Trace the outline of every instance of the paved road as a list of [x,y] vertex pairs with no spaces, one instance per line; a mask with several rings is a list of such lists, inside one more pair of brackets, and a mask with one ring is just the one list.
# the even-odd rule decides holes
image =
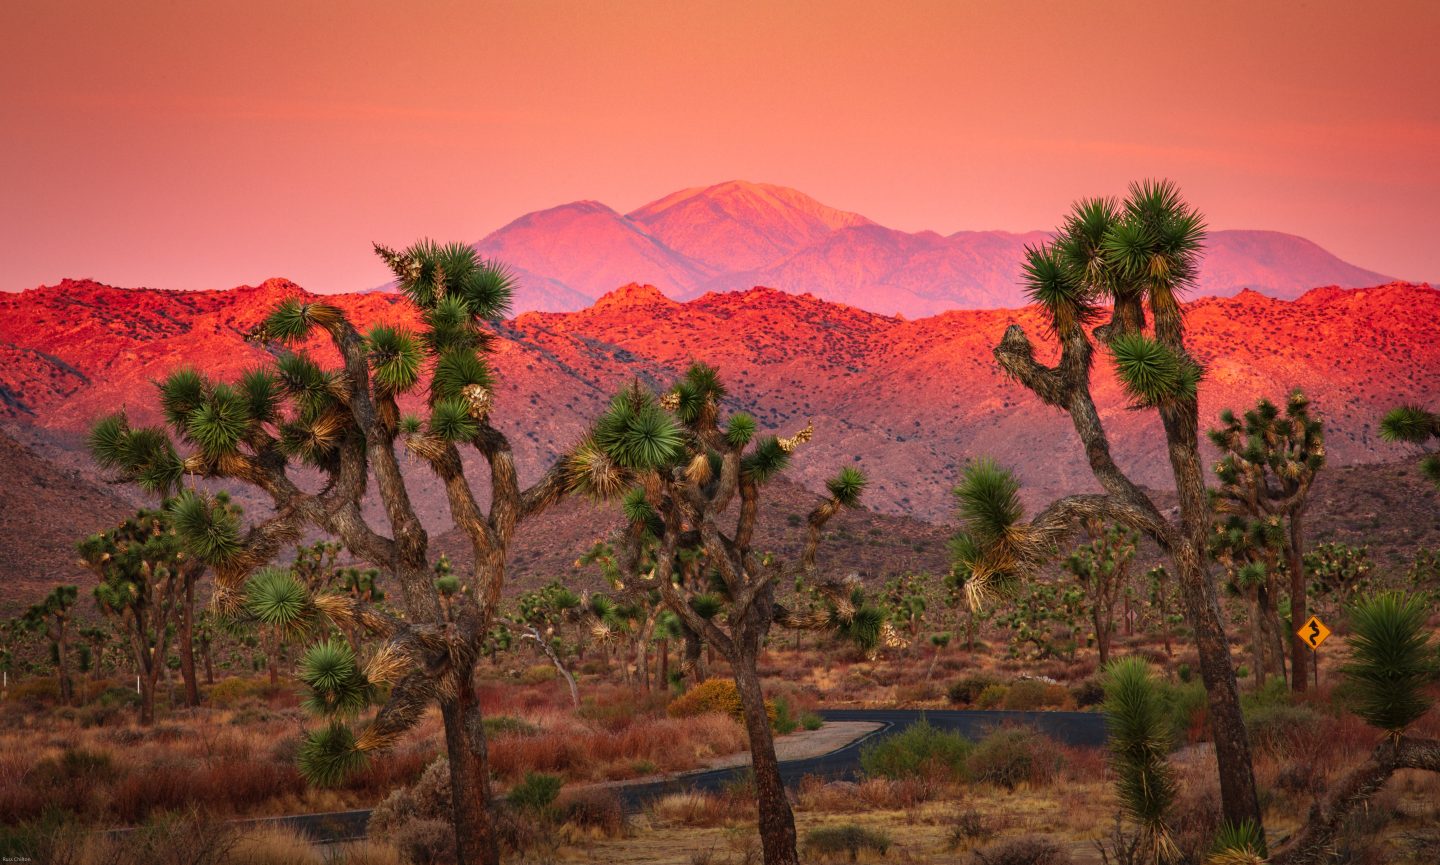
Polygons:
[[[895,735],[923,717],[933,726],[958,732],[975,741],[993,729],[1006,726],[1029,726],[1064,744],[1085,747],[1101,747],[1106,739],[1105,718],[1099,713],[930,710],[823,710],[818,713],[826,720],[878,722],[884,726],[840,749],[821,756],[781,763],[781,775],[787,786],[797,784],[803,776],[817,776],[835,780],[854,780],[859,774],[861,749],[867,744]],[[285,825],[298,830],[325,844],[364,838],[370,810],[362,810],[236,821],[236,825]],[[747,772],[749,767],[733,767],[686,775],[669,780],[614,788],[628,812],[642,810],[648,802],[667,794],[689,790],[718,791]]]

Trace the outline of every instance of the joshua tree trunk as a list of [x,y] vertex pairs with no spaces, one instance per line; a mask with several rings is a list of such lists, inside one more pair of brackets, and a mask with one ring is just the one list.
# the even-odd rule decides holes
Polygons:
[[62,616],[56,623],[57,674],[61,702],[68,705],[74,702],[74,688],[70,675],[67,661],[68,651],[68,637],[65,620]]
[[1264,687],[1266,676],[1266,653],[1265,616],[1262,604],[1263,589],[1257,587],[1252,602],[1251,616],[1252,644],[1252,662],[1255,667],[1255,681],[1257,690]]
[[684,638],[684,665],[688,667],[693,684],[699,684],[707,679],[707,674],[702,642],[698,633],[682,621],[682,630]]
[[179,634],[179,654],[181,671],[184,682],[186,705],[193,708],[200,706],[200,701],[194,653],[194,585],[199,573],[187,574],[184,582]]
[[[1113,627],[1109,608],[1098,600],[1092,607],[1092,621],[1096,634],[1097,648],[1099,656],[1099,663],[1102,669],[1109,663],[1111,631]],[[1126,602],[1128,622],[1128,598]]]
[[743,657],[732,662],[748,736],[756,793],[764,865],[798,865],[796,834],[793,815],[781,778],[770,724],[756,670],[755,657]]
[[1308,619],[1306,583],[1303,559],[1303,512],[1297,511],[1291,515],[1289,527],[1288,552],[1289,557],[1291,630],[1290,639],[1291,678],[1290,683],[1294,692],[1305,692],[1308,685],[1308,669],[1310,648],[1300,634],[1300,630]]
[[440,706],[446,733],[445,737],[450,773],[458,862],[468,865],[499,865],[500,861],[496,836],[488,805],[490,796],[488,758],[480,704],[474,691],[472,675],[458,675],[455,696],[441,700]]
[[659,648],[659,669],[660,687],[666,691],[669,687],[669,638],[661,638]]

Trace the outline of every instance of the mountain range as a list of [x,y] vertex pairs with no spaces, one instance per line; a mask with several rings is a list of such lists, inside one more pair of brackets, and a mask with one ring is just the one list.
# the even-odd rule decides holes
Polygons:
[[[1047,239],[1046,232],[963,231],[945,236],[929,230],[913,233],[886,227],[864,216],[824,205],[802,192],[780,186],[738,180],[675,192],[624,215],[598,201],[580,201],[526,214],[474,243],[476,250],[511,267],[518,280],[515,311],[576,311],[617,287],[632,282],[656,285],[666,297],[687,301],[708,292],[743,290],[761,285],[847,304],[872,312],[918,318],[954,309],[987,309],[1022,306],[1026,302],[1019,278],[1024,248]],[[1363,287],[1387,283],[1392,278],[1348,264],[1304,238],[1275,231],[1212,230],[1203,269],[1192,296],[1231,296],[1246,287],[1274,297],[1290,299],[1315,286]]]
[[[1000,374],[990,352],[1008,324],[1020,324],[1037,340],[1039,357],[1050,357],[1036,309],[958,310],[912,321],[763,287],[678,301],[652,286],[630,284],[573,313],[530,312],[493,324],[498,424],[513,441],[523,480],[536,478],[553,457],[575,443],[615,391],[632,379],[662,388],[695,357],[718,365],[729,387],[728,409],[751,411],[765,428],[788,435],[814,421],[815,438],[797,453],[790,479],[813,491],[842,464],[861,467],[872,480],[864,501],[873,512],[941,524],[952,519],[951,489],[966,460],[987,454],[1018,470],[1031,508],[1054,496],[1094,488],[1067,418]],[[6,450],[9,494],[37,496],[35,505],[6,507],[5,534],[30,538],[94,530],[92,524],[140,501],[133,490],[105,484],[84,452],[84,433],[97,416],[124,407],[137,422],[158,421],[154,382],[187,363],[219,376],[231,376],[268,359],[264,349],[243,337],[284,297],[306,294],[298,285],[276,278],[256,286],[200,293],[121,289],[83,280],[0,296],[0,427],[25,453]],[[1440,404],[1440,294],[1427,285],[1393,283],[1364,289],[1317,288],[1288,301],[1245,290],[1230,298],[1201,298],[1186,305],[1190,346],[1207,371],[1201,391],[1201,418],[1212,423],[1223,407],[1246,408],[1262,396],[1280,400],[1291,387],[1304,388],[1325,420],[1330,461],[1340,466],[1404,459],[1408,449],[1379,442],[1374,429],[1383,410],[1400,403]],[[1104,357],[1097,362],[1095,393],[1118,460],[1141,483],[1160,490],[1170,485],[1162,434],[1153,413],[1131,411]],[[415,323],[414,310],[397,294],[371,292],[325,296],[362,325]],[[423,519],[437,535],[450,529],[442,491],[429,472],[410,466]],[[577,504],[577,530],[598,537],[607,523]],[[249,512],[264,512],[264,502],[242,498]],[[788,506],[802,514],[807,493]]]

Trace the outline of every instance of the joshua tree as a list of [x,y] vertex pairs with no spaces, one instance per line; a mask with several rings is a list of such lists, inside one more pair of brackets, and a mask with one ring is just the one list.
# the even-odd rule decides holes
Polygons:
[[1307,689],[1307,670],[1311,649],[1297,631],[1309,617],[1306,609],[1307,585],[1305,576],[1303,519],[1313,481],[1325,462],[1323,422],[1311,416],[1309,401],[1298,388],[1289,394],[1283,414],[1271,401],[1263,399],[1241,419],[1228,409],[1221,413],[1221,428],[1210,430],[1210,439],[1222,452],[1214,470],[1221,484],[1214,497],[1217,513],[1268,522],[1277,521],[1284,526],[1277,538],[1283,567],[1289,577],[1291,686],[1297,693]]
[[[233,516],[216,513],[205,494],[187,490],[170,509],[188,550],[216,567],[216,607],[232,613],[243,608],[247,575],[312,528],[337,539],[353,557],[382,569],[398,585],[404,619],[342,594],[304,594],[306,608],[338,625],[374,633],[387,640],[358,673],[370,684],[392,683],[388,701],[358,736],[341,722],[311,734],[301,763],[314,780],[327,781],[393,742],[417,721],[427,704],[438,703],[444,724],[452,791],[458,858],[464,863],[500,861],[490,814],[488,761],[473,673],[498,609],[508,553],[517,525],[555,503],[565,492],[564,458],[528,489],[522,489],[508,439],[491,422],[493,375],[486,360],[490,338],[482,322],[504,314],[513,288],[509,276],[462,244],[441,246],[425,240],[400,253],[376,246],[419,318],[418,330],[379,324],[363,335],[337,306],[301,297],[286,299],[254,334],[279,357],[273,366],[249,371],[236,383],[214,381],[195,371],[180,371],[161,384],[161,399],[170,430],[131,426],[123,414],[103,419],[92,433],[92,447],[101,464],[153,491],[173,491],[189,476],[248,484],[271,498],[274,515],[244,529]],[[437,476],[446,494],[451,518],[472,546],[473,568],[446,591],[433,575],[430,545],[400,467],[402,449]],[[333,671],[308,678],[317,689],[359,685],[344,669],[345,660],[332,653],[304,669]],[[489,509],[477,500],[460,455],[475,452],[489,469]],[[387,525],[371,525],[360,507],[368,488],[377,492]],[[425,416],[401,415],[398,399],[418,389]],[[307,344],[339,359],[339,368],[327,369],[304,348]],[[323,485],[301,484],[297,472],[319,472]],[[351,701],[317,697],[323,705],[353,706]]]
[[1065,568],[1075,575],[1085,592],[1095,634],[1100,666],[1105,666],[1109,661],[1111,640],[1114,633],[1114,610],[1116,599],[1129,589],[1129,569],[1136,547],[1137,537],[1135,533],[1118,526],[1106,526],[1097,521],[1090,521],[1085,528],[1092,540],[1089,544],[1081,547],[1065,560]]
[[[824,526],[841,508],[857,504],[866,479],[848,466],[827,483],[829,493],[809,515],[802,560],[791,564],[752,549],[763,485],[786,468],[792,451],[811,436],[809,428],[792,438],[757,437],[757,423],[748,413],[734,413],[721,423],[720,408],[725,392],[714,369],[698,363],[660,399],[636,385],[618,394],[573,459],[574,484],[604,498],[623,498],[623,509],[629,524],[627,557],[639,556],[647,533],[659,540],[655,556],[655,582],[667,606],[730,663],[741,701],[754,772],[764,861],[769,865],[797,862],[795,822],[782,784],[757,668],[759,655],[773,623],[792,618],[775,600],[776,585],[817,574],[816,555]],[[703,550],[705,568],[716,576],[714,587],[677,579],[676,562],[680,549]],[[727,532],[720,523],[733,513],[733,528]]]
[[44,599],[28,608],[20,620],[27,629],[41,632],[49,642],[57,674],[59,694],[61,702],[69,705],[74,699],[74,689],[69,670],[69,637],[68,628],[72,609],[77,599],[78,589],[72,585],[56,586]]
[[[1068,413],[1102,493],[1059,498],[1026,525],[1010,481],[989,470],[972,478],[962,498],[971,525],[964,551],[970,596],[977,601],[1018,574],[1031,571],[1086,518],[1123,524],[1153,539],[1174,561],[1180,594],[1195,635],[1214,733],[1224,816],[1233,824],[1260,818],[1250,751],[1215,584],[1207,570],[1205,544],[1212,519],[1199,449],[1197,386],[1203,372],[1186,349],[1184,315],[1177,295],[1195,280],[1204,233],[1203,219],[1168,181],[1132,184],[1127,200],[1091,199],[1078,203],[1053,240],[1028,250],[1024,279],[1060,349],[1058,363],[1049,367],[1037,360],[1029,337],[1019,325],[1009,325],[994,354],[1001,367],[1043,401]],[[1120,381],[1135,405],[1158,413],[1179,499],[1179,521],[1168,518],[1116,463],[1091,392],[1090,377],[1096,346],[1085,326],[1099,317],[1104,303],[1113,305],[1108,321],[1093,331],[1094,340],[1114,359]]]
[[[155,722],[155,692],[160,675],[165,670],[176,620],[182,616],[186,585],[193,585],[204,563],[186,552],[177,533],[177,522],[169,508],[160,510],[143,510],[108,532],[90,536],[78,545],[81,562],[101,580],[93,592],[100,611],[111,620],[129,649],[140,683],[139,721],[143,726]],[[210,505],[225,518],[232,518],[237,510],[225,500],[219,500]]]
[[[1433,440],[1440,444],[1440,416],[1419,406],[1409,405],[1396,408],[1385,415],[1380,424],[1380,434],[1382,439],[1388,442],[1406,442],[1424,446]],[[1440,452],[1431,452],[1422,457],[1420,464],[1422,475],[1440,487]]]
[[1358,547],[1338,542],[1320,543],[1311,551],[1305,554],[1306,571],[1311,577],[1311,592],[1328,607],[1327,615],[1336,616],[1345,608],[1352,604],[1369,585],[1371,566],[1368,555],[1368,546],[1363,545]]
[[582,602],[581,598],[569,589],[558,583],[551,583],[541,589],[525,593],[516,600],[516,613],[510,621],[525,639],[532,640],[567,683],[574,707],[580,704],[577,682],[561,658],[563,649],[559,633],[563,624],[578,620]]
[[1232,514],[1217,522],[1208,550],[1228,575],[1228,589],[1249,601],[1252,649],[1256,671],[1256,687],[1264,686],[1267,671],[1272,669],[1285,676],[1284,633],[1277,611],[1281,577],[1284,572],[1285,525],[1279,516],[1251,519]]

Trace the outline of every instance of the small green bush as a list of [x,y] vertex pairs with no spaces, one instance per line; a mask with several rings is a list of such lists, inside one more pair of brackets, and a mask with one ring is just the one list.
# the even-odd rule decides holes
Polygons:
[[999,684],[993,677],[975,675],[961,678],[950,684],[947,691],[950,700],[955,703],[968,705],[976,702],[982,693],[991,686]]
[[563,785],[562,779],[557,776],[541,773],[530,772],[508,792],[507,801],[518,809],[539,813],[547,811],[557,798]]
[[893,842],[884,832],[870,829],[853,824],[817,828],[807,832],[804,844],[807,852],[813,855],[824,856],[847,854],[851,861],[857,861],[860,851],[870,850],[884,856]]
[[974,707],[983,710],[994,709],[1002,705],[1008,693],[1008,686],[1001,684],[992,684],[983,689],[974,702]]
[[805,712],[800,719],[800,724],[802,728],[808,731],[812,731],[820,729],[824,723],[823,717],[813,712]]
[[773,702],[775,709],[772,725],[775,732],[781,735],[788,734],[795,731],[799,725],[796,719],[792,716],[789,702],[782,697],[776,697]]
[[862,746],[860,758],[862,770],[868,776],[898,780],[916,778],[942,778],[959,780],[965,777],[966,762],[973,748],[973,744],[959,733],[938,729],[923,718],[899,733]]
[[556,668],[550,664],[536,664],[526,668],[522,674],[521,681],[526,684],[539,684],[554,681],[558,675]]

